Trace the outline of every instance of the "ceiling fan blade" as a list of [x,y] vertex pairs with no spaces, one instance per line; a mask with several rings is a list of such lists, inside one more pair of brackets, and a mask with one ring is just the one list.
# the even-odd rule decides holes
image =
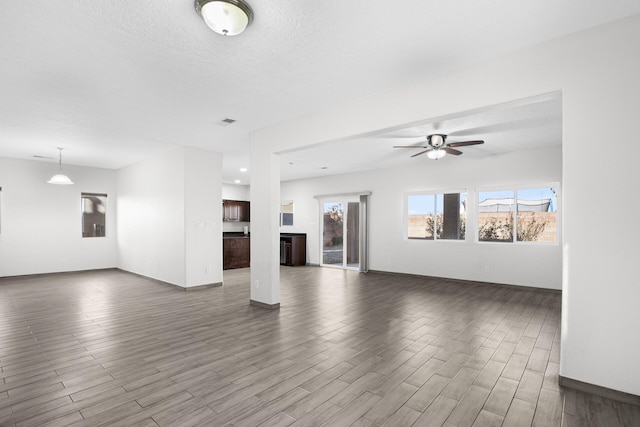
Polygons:
[[449,143],[446,145],[449,147],[458,147],[475,145],[484,144],[484,140],[475,140],[473,141],[465,141]]
[[448,147],[444,147],[443,150],[449,154],[454,155],[459,155],[463,154],[462,152],[453,148]]
[[411,156],[409,157],[415,157],[423,154],[431,150],[429,149],[422,151]]
[[393,146],[393,148],[428,148],[428,146],[420,146],[413,145],[409,146]]
[[425,135],[421,133],[416,134],[396,133],[388,133],[386,134],[381,134],[375,135],[373,136],[377,138],[392,139],[425,139]]

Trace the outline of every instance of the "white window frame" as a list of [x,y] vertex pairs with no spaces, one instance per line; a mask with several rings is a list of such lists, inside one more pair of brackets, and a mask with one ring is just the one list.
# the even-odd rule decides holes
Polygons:
[[[469,232],[468,226],[469,222],[469,189],[453,189],[451,190],[430,190],[405,192],[403,195],[403,236],[404,240],[416,241],[443,242],[458,242],[458,243],[467,241],[467,237]],[[437,197],[437,195],[453,194],[455,193],[462,194],[466,194],[466,222],[465,239],[438,239],[436,234],[433,239],[414,237],[408,237],[408,223],[409,211],[408,202],[409,196],[422,195],[433,195]]]
[[[108,201],[108,193],[81,192],[80,203],[81,221],[81,235],[82,239],[90,239],[101,238],[103,239],[108,237],[107,230],[107,223]],[[84,205],[83,205],[85,197],[87,198],[92,196],[97,197],[104,197],[105,201],[105,211],[104,215],[105,223],[104,225],[105,231],[104,235],[98,236],[83,236],[84,226]]]
[[[507,244],[526,245],[543,245],[556,246],[560,244],[560,240],[562,227],[561,220],[561,187],[559,182],[544,182],[538,183],[517,184],[501,186],[483,187],[476,188],[474,192],[475,199],[474,208],[474,243],[484,244],[490,244],[503,245]],[[540,188],[556,188],[556,237],[555,242],[521,241],[517,241],[517,209],[518,191],[525,190],[537,189]],[[495,191],[513,191],[515,208],[512,212],[514,228],[513,233],[513,241],[507,241],[497,242],[491,241],[483,241],[479,239],[479,211],[478,206],[481,201],[480,196],[480,192],[493,192]],[[467,210],[467,223],[469,222],[469,216]],[[467,225],[467,235],[469,232],[469,226]]]

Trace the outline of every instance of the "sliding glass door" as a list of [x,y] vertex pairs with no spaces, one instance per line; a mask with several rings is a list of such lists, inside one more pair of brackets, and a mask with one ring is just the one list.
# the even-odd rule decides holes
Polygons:
[[345,198],[340,200],[329,200],[321,202],[321,216],[322,256],[321,265],[360,270],[360,202],[356,199],[352,200]]

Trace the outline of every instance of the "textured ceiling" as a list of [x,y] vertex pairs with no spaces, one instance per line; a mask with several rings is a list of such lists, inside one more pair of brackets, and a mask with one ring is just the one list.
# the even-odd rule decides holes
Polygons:
[[[160,0],[149,2],[122,0],[91,2],[77,0],[33,1],[3,1],[0,12],[0,156],[30,159],[34,155],[56,157],[56,146],[65,146],[65,163],[117,169],[172,147],[186,145],[223,152],[226,182],[240,177],[238,167],[247,166],[249,132],[390,88],[408,84],[499,56],[534,44],[640,12],[640,0],[564,0],[479,1],[407,0],[399,4],[366,0],[338,1],[251,1],[256,19],[243,35],[225,38],[210,31],[195,11],[192,1]],[[481,118],[466,124],[461,116],[451,129],[482,128]],[[318,174],[311,169],[296,172],[300,177]],[[238,120],[230,126],[219,125],[225,117]]]

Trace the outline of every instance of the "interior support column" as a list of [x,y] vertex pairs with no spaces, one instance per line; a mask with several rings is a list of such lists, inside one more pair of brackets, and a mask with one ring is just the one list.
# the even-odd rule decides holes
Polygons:
[[251,281],[250,304],[269,309],[276,309],[280,307],[279,276],[279,220],[280,198],[280,166],[278,156],[263,147],[267,144],[257,144],[252,141],[251,148],[251,178],[250,182],[251,214]]

